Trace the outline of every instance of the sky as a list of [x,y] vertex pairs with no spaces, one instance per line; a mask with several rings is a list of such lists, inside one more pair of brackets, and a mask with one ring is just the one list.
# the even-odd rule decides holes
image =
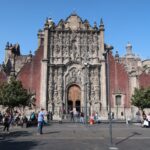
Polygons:
[[47,17],[52,18],[56,25],[60,19],[66,19],[72,12],[76,12],[83,20],[87,19],[93,27],[94,22],[96,21],[99,27],[101,17],[102,18],[105,26],[105,42],[114,46],[113,53],[115,54],[116,50],[118,51],[120,56],[125,55],[126,51],[125,47],[128,42],[132,43],[133,48],[133,52],[138,55],[143,59],[150,59],[150,45],[149,47],[150,39],[150,0],[0,0],[0,65],[4,60],[5,48],[7,41],[13,44],[18,43],[20,44],[21,54],[25,55],[29,54],[30,49],[33,55],[37,48],[38,44],[37,34],[39,29],[43,29],[45,21]]

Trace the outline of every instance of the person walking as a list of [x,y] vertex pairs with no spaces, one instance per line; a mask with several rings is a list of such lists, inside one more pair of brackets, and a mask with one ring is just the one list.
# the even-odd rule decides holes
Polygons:
[[74,114],[72,109],[70,112],[70,117],[71,121],[75,122],[74,121]]
[[38,114],[38,134],[43,134],[43,129],[44,121],[45,111],[44,113],[44,108],[41,108],[41,110]]
[[10,119],[10,114],[8,113],[6,113],[4,117],[4,126],[3,131],[7,130],[8,134],[9,133]]

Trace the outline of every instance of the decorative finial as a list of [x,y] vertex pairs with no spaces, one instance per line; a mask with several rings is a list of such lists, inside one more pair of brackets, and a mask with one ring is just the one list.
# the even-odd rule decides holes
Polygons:
[[97,29],[97,24],[95,20],[94,25],[94,29],[97,30],[98,28]]
[[71,15],[73,16],[76,16],[77,15],[75,10],[74,9]]
[[45,25],[45,29],[48,29],[49,25],[48,20],[48,16],[46,19]]
[[117,49],[116,52],[115,57],[119,57],[119,54]]
[[132,50],[132,45],[129,41],[126,46],[126,51],[127,55],[131,55],[129,56],[133,55]]
[[90,26],[88,21],[89,20],[85,19],[84,24],[87,30],[88,29],[89,29]]
[[8,49],[9,47],[9,42],[6,43],[6,48],[4,49]]
[[102,19],[101,17],[100,24],[100,31],[104,31],[105,29],[104,28],[104,24]]
[[32,56],[32,51],[30,49],[29,54],[31,54]]
[[32,58],[32,53],[30,49],[28,57],[28,62],[31,62]]
[[103,19],[101,18],[100,22],[100,26],[104,26]]
[[38,32],[42,32],[42,29],[39,29]]
[[118,51],[117,49],[115,56],[115,59],[118,63],[119,61],[119,56]]

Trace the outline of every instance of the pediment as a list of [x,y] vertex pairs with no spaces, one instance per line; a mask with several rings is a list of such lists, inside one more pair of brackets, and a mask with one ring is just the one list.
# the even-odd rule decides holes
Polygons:
[[82,21],[80,17],[76,15],[72,15],[68,17],[66,21],[66,27],[68,27],[72,30],[76,30],[81,27]]
[[77,30],[82,29],[83,30],[92,29],[92,28],[87,20],[83,21],[82,20],[77,14],[73,13],[68,17],[67,18],[64,22],[64,20],[60,20],[57,26],[58,29],[64,29]]

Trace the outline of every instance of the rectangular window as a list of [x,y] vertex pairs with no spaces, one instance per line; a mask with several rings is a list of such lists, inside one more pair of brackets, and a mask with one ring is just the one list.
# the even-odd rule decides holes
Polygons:
[[119,106],[121,105],[121,97],[122,96],[118,95],[116,97],[116,105]]

